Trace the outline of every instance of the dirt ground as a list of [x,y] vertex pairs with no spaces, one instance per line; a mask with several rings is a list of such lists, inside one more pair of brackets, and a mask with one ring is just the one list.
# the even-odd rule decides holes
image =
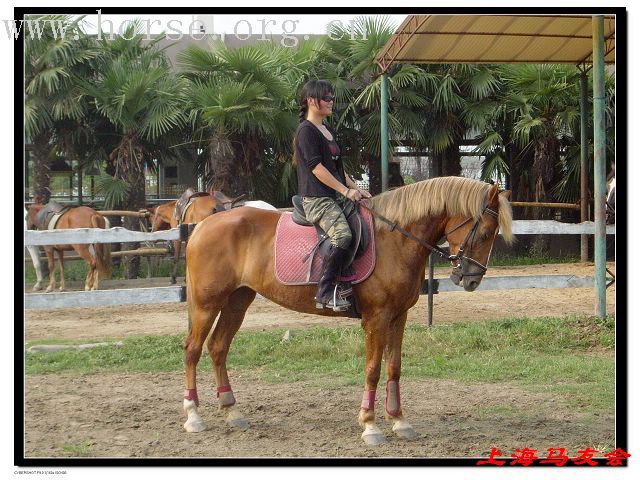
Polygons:
[[[493,445],[509,453],[526,446],[545,452],[550,447],[565,447],[570,455],[587,446],[604,449],[614,446],[614,416],[608,412],[587,414],[566,404],[566,398],[509,385],[472,384],[448,380],[408,380],[402,383],[403,409],[420,436],[410,443],[396,438],[383,419],[384,387],[378,387],[377,416],[388,443],[375,448],[363,445],[356,416],[362,393],[362,386],[334,386],[330,380],[271,384],[261,380],[259,370],[230,373],[237,401],[251,427],[244,432],[228,428],[219,414],[213,386],[200,374],[200,411],[209,429],[199,434],[186,434],[182,428],[185,419],[182,410],[182,373],[160,374],[119,373],[78,376],[62,375],[30,375],[25,378],[25,456],[29,458],[86,456],[91,457],[393,457],[486,456]],[[155,305],[24,311],[25,342],[58,339],[77,339],[81,343],[106,339],[116,340],[132,335],[154,335],[186,333],[186,304]],[[440,293],[434,297],[434,325],[505,317],[592,314],[594,307],[593,288],[571,289],[539,289]],[[287,311],[260,297],[250,307],[242,329],[299,328],[358,324],[357,320],[328,318]],[[491,267],[488,276],[560,274],[593,276],[593,264],[557,264],[521,268]],[[426,295],[409,312],[409,322],[426,323]],[[615,285],[607,290],[607,313],[615,313]],[[137,281],[138,286],[167,285],[167,279]],[[446,276],[445,270],[436,270],[436,278]],[[109,288],[122,287],[118,282],[110,282]],[[615,273],[615,263],[608,268]]]
[[[130,335],[159,335],[186,332],[187,324],[186,303],[156,305],[134,305],[88,308],[64,308],[25,311],[25,341],[42,339],[117,339]],[[442,292],[434,296],[433,325],[448,324],[462,321],[485,320],[517,316],[539,317],[553,315],[594,314],[594,292],[592,288],[565,288],[559,289],[496,290],[469,292]],[[257,298],[248,310],[242,329],[299,328],[313,326],[359,325],[359,320],[343,318],[333,318],[288,311],[263,298]],[[529,266],[520,268],[506,267],[491,267],[486,276],[539,275],[558,275],[593,276],[593,263],[581,264],[556,264]],[[167,286],[168,279],[159,279],[128,281],[105,281],[103,287],[108,288]],[[409,311],[408,322],[427,323],[427,295],[422,295],[417,304]],[[607,313],[615,313],[615,283],[607,291]],[[447,278],[448,269],[435,269],[434,278]],[[615,273],[615,263],[608,263],[608,269]]]

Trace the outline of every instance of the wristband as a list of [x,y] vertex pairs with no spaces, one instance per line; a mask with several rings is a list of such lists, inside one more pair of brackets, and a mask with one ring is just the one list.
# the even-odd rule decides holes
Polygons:
[[344,196],[347,197],[349,192],[351,189],[352,188],[347,188],[346,192],[345,192]]

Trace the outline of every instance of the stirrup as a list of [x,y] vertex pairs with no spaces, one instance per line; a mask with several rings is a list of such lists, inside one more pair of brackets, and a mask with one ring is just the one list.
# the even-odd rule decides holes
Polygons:
[[336,284],[333,291],[333,297],[327,301],[321,301],[317,298],[315,299],[316,303],[316,308],[321,309],[326,308],[331,309],[336,312],[343,312],[348,310],[351,306],[350,302],[343,298],[338,295],[338,285]]

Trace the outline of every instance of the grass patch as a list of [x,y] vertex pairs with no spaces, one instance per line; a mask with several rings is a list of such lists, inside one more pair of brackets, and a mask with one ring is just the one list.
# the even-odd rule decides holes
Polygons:
[[88,441],[84,441],[80,443],[76,443],[64,444],[62,448],[63,452],[69,456],[74,457],[86,457],[91,456],[90,445]]
[[[565,318],[512,318],[488,322],[429,327],[413,325],[406,328],[403,352],[403,378],[444,378],[470,382],[495,383],[513,383],[538,391],[544,390],[565,396],[576,407],[590,410],[612,408],[614,395],[614,316],[599,321],[595,317],[577,316]],[[260,369],[262,379],[273,382],[307,381],[324,382],[329,377],[333,385],[361,384],[364,367],[364,342],[362,330],[358,327],[316,328],[295,331],[289,341],[281,342],[283,330],[241,332],[236,336],[228,360],[229,370]],[[26,354],[26,374],[58,373],[143,372],[171,372],[183,370],[182,335],[161,336],[127,337],[122,348],[100,347],[85,351],[69,350],[44,354]],[[202,358],[198,366],[199,372],[211,372],[209,358]]]

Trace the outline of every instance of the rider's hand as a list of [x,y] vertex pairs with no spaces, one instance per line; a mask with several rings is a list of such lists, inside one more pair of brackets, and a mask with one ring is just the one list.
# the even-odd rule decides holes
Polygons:
[[361,193],[358,189],[354,189],[350,188],[346,191],[345,197],[352,201],[356,202],[360,201],[363,197]]
[[363,198],[372,198],[372,196],[368,191],[358,188],[358,190]]

